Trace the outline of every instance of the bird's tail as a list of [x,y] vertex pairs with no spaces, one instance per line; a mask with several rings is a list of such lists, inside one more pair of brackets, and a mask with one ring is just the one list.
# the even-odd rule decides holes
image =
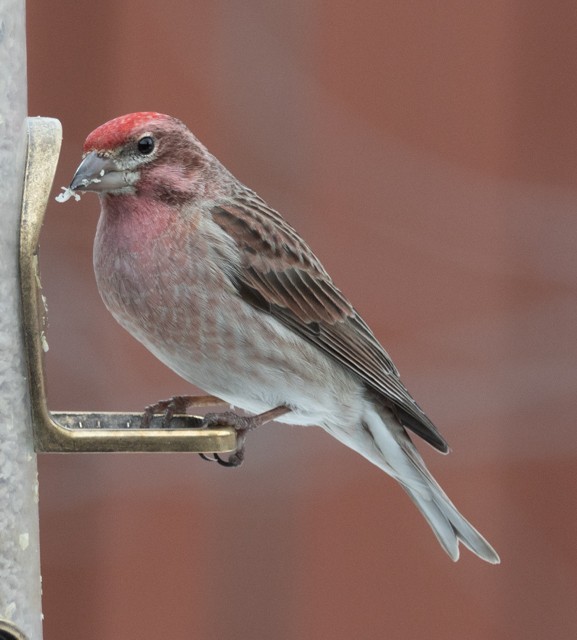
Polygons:
[[362,424],[362,434],[333,434],[396,479],[415,503],[431,527],[441,545],[453,561],[459,560],[459,541],[482,559],[495,565],[500,562],[499,556],[492,547],[484,538],[459,512],[427,469],[423,460],[404,429],[390,412],[372,407],[365,412]]

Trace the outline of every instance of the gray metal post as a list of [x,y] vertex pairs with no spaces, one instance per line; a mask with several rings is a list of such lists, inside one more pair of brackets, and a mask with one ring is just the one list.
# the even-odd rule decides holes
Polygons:
[[33,446],[20,313],[20,299],[18,265],[19,224],[26,148],[25,120],[27,112],[25,30],[25,4],[23,0],[0,0],[0,327],[0,618],[13,622],[31,640],[40,640],[42,636],[38,516],[37,467]]

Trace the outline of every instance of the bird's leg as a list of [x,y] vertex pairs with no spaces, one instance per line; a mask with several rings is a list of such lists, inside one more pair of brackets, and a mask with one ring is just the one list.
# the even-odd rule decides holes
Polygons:
[[162,428],[168,428],[173,416],[178,413],[186,413],[187,409],[192,406],[196,407],[219,406],[227,403],[216,396],[206,395],[199,395],[195,396],[189,395],[183,396],[175,396],[171,398],[159,401],[146,407],[141,420],[140,428],[149,428],[154,415],[164,413],[162,424]]
[[246,434],[250,431],[255,429],[291,411],[288,407],[282,405],[268,411],[252,416],[241,416],[231,411],[219,413],[210,413],[205,415],[202,427],[207,428],[218,426],[229,426],[235,429],[237,436],[237,450],[229,456],[228,459],[224,459],[215,453],[213,458],[200,454],[203,459],[218,462],[221,466],[232,467],[240,466],[244,459]]

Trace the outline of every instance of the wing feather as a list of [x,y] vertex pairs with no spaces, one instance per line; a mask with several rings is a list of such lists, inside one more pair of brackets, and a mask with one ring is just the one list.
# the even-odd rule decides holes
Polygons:
[[416,403],[402,383],[394,363],[363,320],[335,285],[321,264],[298,234],[281,217],[253,192],[245,188],[232,199],[211,209],[212,218],[220,227],[234,238],[240,250],[242,262],[237,284],[239,292],[249,303],[271,314],[288,327],[318,347],[362,379],[366,387],[382,402],[393,410],[401,422],[436,448],[444,452],[448,451],[448,445],[433,424]]

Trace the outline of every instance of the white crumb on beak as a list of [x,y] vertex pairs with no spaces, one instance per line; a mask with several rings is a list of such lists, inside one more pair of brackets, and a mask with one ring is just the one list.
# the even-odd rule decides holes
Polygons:
[[66,202],[68,200],[72,197],[77,201],[81,200],[81,195],[68,187],[61,187],[63,192],[55,197],[56,201],[60,203]]

